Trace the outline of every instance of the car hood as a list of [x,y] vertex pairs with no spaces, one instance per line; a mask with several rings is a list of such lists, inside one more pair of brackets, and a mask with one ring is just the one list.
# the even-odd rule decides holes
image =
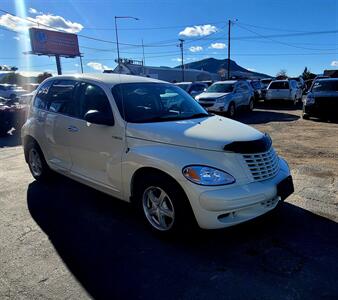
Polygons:
[[128,123],[126,131],[127,138],[133,138],[179,146],[217,151],[223,151],[224,146],[235,141],[250,141],[259,139],[263,137],[263,133],[247,125],[224,117],[216,116],[212,116],[210,117],[186,120],[162,122],[150,123]]
[[201,99],[202,100],[204,98],[214,98],[214,99],[228,95],[230,93],[212,93],[204,92],[200,94],[195,98],[199,100]]
[[316,92],[313,92],[314,96],[317,97],[328,97],[337,98],[338,96],[338,91],[320,91]]

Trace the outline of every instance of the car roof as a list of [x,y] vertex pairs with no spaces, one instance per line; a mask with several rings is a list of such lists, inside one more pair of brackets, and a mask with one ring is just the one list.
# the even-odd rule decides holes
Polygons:
[[228,80],[226,81],[219,81],[212,83],[215,84],[226,83],[230,83],[230,84],[238,82],[238,80]]
[[138,76],[121,74],[109,73],[102,74],[96,73],[86,73],[82,74],[62,75],[54,76],[47,79],[58,79],[89,80],[95,81],[106,84],[111,85],[113,85],[123,83],[167,83],[169,82],[162,81],[155,79],[147,77]]
[[179,84],[191,84],[193,82],[176,82],[178,83],[174,83],[178,85]]

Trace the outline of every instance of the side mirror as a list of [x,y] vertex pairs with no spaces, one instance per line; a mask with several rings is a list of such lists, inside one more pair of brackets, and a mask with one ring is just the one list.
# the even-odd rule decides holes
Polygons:
[[98,110],[89,110],[85,115],[84,117],[87,122],[100,125],[113,126],[114,124],[114,119],[112,114],[109,114],[97,111]]

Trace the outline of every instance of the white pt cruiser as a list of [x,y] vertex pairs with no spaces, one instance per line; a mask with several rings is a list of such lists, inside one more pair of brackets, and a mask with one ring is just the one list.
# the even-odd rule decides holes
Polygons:
[[143,77],[113,74],[58,76],[44,81],[37,90],[32,101],[27,121],[21,130],[26,161],[34,178],[38,180],[49,179],[54,172],[60,173],[120,199],[134,203],[142,214],[147,224],[156,231],[166,234],[184,230],[197,222],[202,229],[213,229],[227,227],[255,218],[273,209],[294,191],[288,164],[275,153],[269,136],[241,123],[222,117],[208,114],[193,98],[180,88],[168,83]]

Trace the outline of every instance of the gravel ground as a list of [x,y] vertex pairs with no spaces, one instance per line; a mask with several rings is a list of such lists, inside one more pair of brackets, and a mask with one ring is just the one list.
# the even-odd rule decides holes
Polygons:
[[272,135],[275,149],[289,162],[295,182],[295,192],[280,210],[240,226],[216,231],[198,231],[193,236],[171,240],[162,240],[148,232],[129,205],[111,198],[94,190],[65,178],[59,178],[52,182],[44,185],[33,180],[24,161],[19,138],[15,135],[0,139],[0,299],[216,299],[314,299],[338,299],[338,194],[338,124],[300,119],[301,110],[293,110],[283,107],[261,108],[250,114],[244,113],[238,119]]

